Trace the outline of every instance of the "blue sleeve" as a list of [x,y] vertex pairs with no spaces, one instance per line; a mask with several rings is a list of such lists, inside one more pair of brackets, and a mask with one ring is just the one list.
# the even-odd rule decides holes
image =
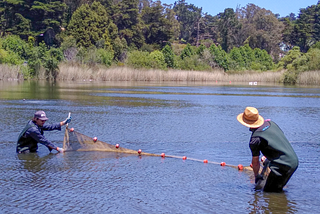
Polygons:
[[54,123],[52,124],[44,124],[42,128],[42,130],[47,131],[57,130],[61,131],[61,128],[60,123]]
[[39,143],[40,143],[48,147],[49,148],[53,149],[57,149],[57,148],[52,142],[47,139],[40,133],[39,129],[35,127],[33,127],[29,128],[26,132],[26,134],[33,138],[35,140]]
[[249,145],[250,149],[252,153],[252,156],[260,156],[260,143],[261,141],[259,137],[251,137]]

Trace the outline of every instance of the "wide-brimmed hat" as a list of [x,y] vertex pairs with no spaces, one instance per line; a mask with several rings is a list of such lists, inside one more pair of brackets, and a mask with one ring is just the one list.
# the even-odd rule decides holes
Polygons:
[[45,112],[43,111],[38,111],[34,114],[34,118],[37,118],[41,120],[45,120],[45,121],[49,119],[47,118]]
[[259,113],[257,109],[253,107],[246,107],[246,108],[243,113],[242,113],[237,116],[237,120],[243,125],[252,128],[257,128],[264,124],[264,119],[263,117],[259,115]]

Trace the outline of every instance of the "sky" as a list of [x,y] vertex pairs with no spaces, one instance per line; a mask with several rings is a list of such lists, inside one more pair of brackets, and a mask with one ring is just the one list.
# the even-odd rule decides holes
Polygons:
[[[197,7],[202,7],[202,11],[211,15],[214,16],[222,12],[227,8],[233,8],[234,10],[239,6],[240,8],[245,6],[250,3],[254,4],[260,7],[260,8],[264,8],[271,11],[275,14],[280,14],[280,17],[284,17],[289,15],[290,13],[294,13],[297,17],[300,11],[300,8],[306,8],[309,6],[318,4],[318,0],[186,0],[186,3],[195,5]],[[159,0],[163,3],[170,4],[174,4],[175,0]]]

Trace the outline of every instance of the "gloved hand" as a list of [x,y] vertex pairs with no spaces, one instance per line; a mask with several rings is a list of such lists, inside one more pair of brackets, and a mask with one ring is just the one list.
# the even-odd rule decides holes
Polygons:
[[64,123],[65,124],[70,123],[72,118],[73,117],[69,116],[63,121]]
[[57,151],[60,153],[64,153],[66,151],[62,148],[57,147]]
[[263,176],[259,174],[259,176],[258,174],[255,178],[255,182],[257,185],[258,182],[263,180]]

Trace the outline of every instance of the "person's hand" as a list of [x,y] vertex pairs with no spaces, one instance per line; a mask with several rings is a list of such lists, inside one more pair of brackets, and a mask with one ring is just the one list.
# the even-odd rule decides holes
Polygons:
[[259,174],[259,176],[258,174],[255,178],[255,182],[257,185],[258,182],[263,180],[263,176]]
[[72,118],[73,117],[69,116],[63,121],[64,123],[65,124],[70,123]]
[[57,151],[60,153],[64,153],[66,151],[62,148],[57,147]]

